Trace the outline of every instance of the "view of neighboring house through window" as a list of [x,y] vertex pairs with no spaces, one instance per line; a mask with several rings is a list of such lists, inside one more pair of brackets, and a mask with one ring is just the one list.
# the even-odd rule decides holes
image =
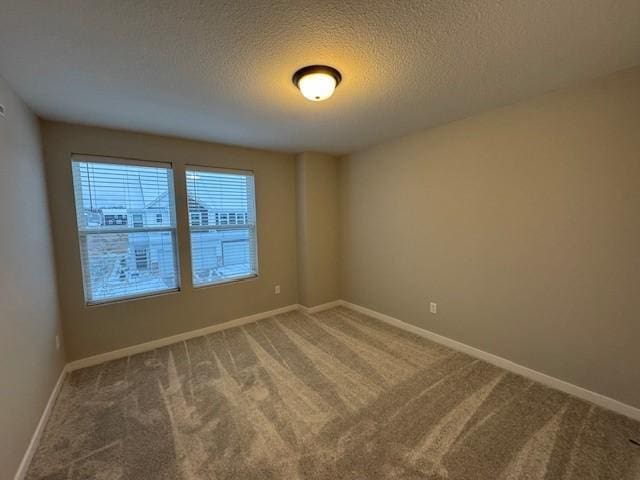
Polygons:
[[188,167],[186,174],[192,260],[193,282],[195,286],[203,286],[257,276],[257,249],[254,177],[252,172]]
[[72,165],[77,218],[86,302],[91,304],[164,292],[178,289],[179,285],[176,248],[176,229],[172,170],[170,165],[147,162],[130,162],[122,160],[85,156],[73,156]]
[[136,228],[141,228],[144,226],[143,215],[141,214],[134,214],[133,216],[132,214],[133,222],[133,227]]

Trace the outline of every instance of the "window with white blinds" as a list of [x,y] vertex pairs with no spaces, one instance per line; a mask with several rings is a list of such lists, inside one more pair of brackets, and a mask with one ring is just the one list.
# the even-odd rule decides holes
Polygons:
[[189,167],[186,172],[188,211],[191,241],[191,249],[193,280],[195,287],[222,283],[256,276],[258,272],[257,260],[256,222],[254,176],[252,172],[210,169],[195,167]]
[[170,165],[96,157],[73,155],[72,166],[77,218],[86,303],[93,304],[160,293],[179,289],[179,280],[176,247],[176,227],[172,169]]

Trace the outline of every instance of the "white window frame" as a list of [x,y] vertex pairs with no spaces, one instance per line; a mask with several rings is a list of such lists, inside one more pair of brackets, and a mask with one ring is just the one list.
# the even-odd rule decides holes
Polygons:
[[[74,211],[79,242],[84,292],[85,306],[91,306],[102,305],[136,299],[151,297],[181,291],[181,281],[177,227],[177,216],[175,205],[174,169],[172,163],[104,156],[83,154],[71,154],[72,180],[74,191]],[[160,168],[166,168],[171,172],[168,183],[168,194],[173,200],[173,211],[169,214],[174,216],[173,224],[137,227],[110,228],[106,231],[95,227],[81,227],[77,222],[78,215],[77,206],[75,178],[73,178],[73,162],[90,163],[119,164],[129,166],[138,166]],[[101,300],[91,300],[91,285],[87,277],[82,258],[82,252],[86,251],[86,244],[88,235],[128,233],[151,233],[153,232],[169,232],[172,236],[176,283],[176,287],[139,294],[116,296]]]
[[[243,170],[188,164],[185,167],[185,200],[187,208],[187,224],[189,229],[191,273],[191,281],[192,287],[197,289],[223,285],[231,283],[254,279],[259,277],[258,236],[257,226],[258,224],[258,217],[256,203],[256,183],[254,170]],[[254,220],[253,224],[249,223],[249,214],[247,214],[246,224],[229,224],[229,219],[228,212],[219,214],[215,219],[215,224],[210,223],[207,225],[191,225],[190,218],[188,192],[188,183],[189,181],[188,172],[203,172],[229,174],[233,174],[253,177],[253,192],[252,192]],[[200,231],[221,230],[231,231],[234,230],[245,230],[250,229],[254,240],[253,245],[253,254],[255,266],[255,272],[247,275],[211,282],[196,285],[194,281],[193,264],[192,237],[192,233]],[[223,214],[226,221],[223,225],[222,221]]]

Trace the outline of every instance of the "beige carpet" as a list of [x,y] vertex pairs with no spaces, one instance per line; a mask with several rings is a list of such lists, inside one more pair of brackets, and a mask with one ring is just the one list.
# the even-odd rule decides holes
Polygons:
[[295,312],[71,373],[65,381],[27,479],[130,479],[458,479],[463,480],[559,479],[640,480],[640,448],[629,440],[640,439],[640,424],[341,307],[310,316]]

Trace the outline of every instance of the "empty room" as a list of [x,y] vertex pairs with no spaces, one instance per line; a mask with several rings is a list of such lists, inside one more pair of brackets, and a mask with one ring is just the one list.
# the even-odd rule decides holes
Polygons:
[[636,0],[341,0],[139,0],[0,0],[0,480],[640,480],[640,2]]

